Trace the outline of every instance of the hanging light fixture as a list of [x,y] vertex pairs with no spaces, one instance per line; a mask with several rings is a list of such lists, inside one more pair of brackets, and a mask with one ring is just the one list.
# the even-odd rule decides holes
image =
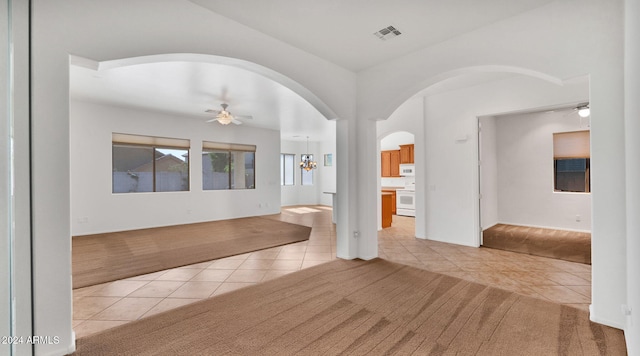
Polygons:
[[[315,169],[317,168],[317,164],[313,159],[313,155],[308,153],[306,154],[302,154],[301,157],[300,168],[307,170],[305,171],[310,171],[311,169]],[[307,152],[309,152],[308,144],[309,142],[309,138],[307,135]]]
[[585,118],[590,116],[590,109],[588,105],[588,104],[585,105],[577,107],[578,113],[580,117]]
[[224,103],[220,105],[222,106],[223,110],[219,112],[216,116],[217,121],[221,124],[223,125],[227,125],[231,123],[233,119],[232,115],[225,109],[229,106],[225,103]]

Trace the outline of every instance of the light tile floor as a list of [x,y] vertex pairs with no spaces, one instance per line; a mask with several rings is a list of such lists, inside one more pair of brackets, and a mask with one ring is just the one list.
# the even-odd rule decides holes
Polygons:
[[[335,225],[331,223],[331,209],[321,206],[283,208],[281,214],[272,218],[313,227],[310,238],[306,241],[187,266],[73,290],[73,326],[78,338],[122,324],[220,294],[282,276],[306,268],[335,259],[336,255]],[[414,238],[414,218],[394,216],[392,226],[379,232],[379,256],[389,260],[509,290],[526,295],[588,310],[591,292],[591,266],[582,264],[484,248],[474,248]]]

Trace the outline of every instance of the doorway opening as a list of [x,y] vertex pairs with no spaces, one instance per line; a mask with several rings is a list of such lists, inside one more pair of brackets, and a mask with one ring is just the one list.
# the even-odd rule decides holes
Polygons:
[[[398,131],[387,134],[379,140],[379,162],[380,210],[378,226],[379,230],[392,227],[395,222],[404,221],[403,225],[407,225],[406,218],[415,220],[417,214],[416,203],[416,170],[415,147],[415,135],[405,131]],[[412,227],[412,232],[415,233],[415,221],[413,221]]]
[[[327,203],[322,191],[335,189],[335,167],[330,159],[323,162],[323,155],[335,156],[336,121],[335,114],[310,91],[282,75],[256,64],[215,56],[188,54],[170,54],[101,62],[71,57],[69,98],[70,116],[70,177],[74,183],[71,190],[72,246],[78,237],[154,228],[161,229],[253,217],[274,216],[322,230],[321,247],[311,248],[314,260],[304,261],[307,240],[286,247],[276,246],[263,251],[244,266],[265,270],[249,277],[232,278],[232,273],[246,274],[240,266],[254,250],[217,260],[228,272],[208,272],[207,262],[188,261],[180,264],[191,268],[172,267],[145,274],[75,288],[72,292],[74,299],[74,326],[79,336],[107,327],[230,290],[242,283],[256,283],[268,280],[266,265],[297,270],[316,262],[335,258],[336,225],[331,222],[331,200]],[[320,167],[308,175],[296,207],[286,210],[288,214],[281,214],[282,194],[278,181],[281,176],[279,161],[284,140],[291,145],[295,160],[299,162],[300,154],[311,154]],[[122,142],[115,141],[114,134],[125,134],[153,142],[128,142],[129,146],[145,153],[145,161],[120,168],[113,152]],[[152,180],[152,189],[113,189],[116,174],[134,182],[142,181],[143,176],[159,177],[179,175],[178,188],[162,189]],[[148,242],[131,247],[142,249],[128,255],[135,263],[162,264],[148,254],[154,245]],[[229,126],[218,120],[227,106],[237,120]],[[139,304],[124,297],[147,298],[148,303]],[[300,262],[276,261],[278,256],[292,258]],[[295,173],[296,185],[301,187],[299,167]],[[74,255],[72,261],[73,265],[87,261]],[[305,143],[297,137],[311,136],[311,145]],[[127,315],[113,317],[127,308]],[[129,154],[123,158],[131,160],[137,158]],[[171,164],[164,169],[161,163],[166,161]],[[119,323],[104,323],[116,319]]]
[[481,245],[487,247],[587,264],[591,264],[591,197],[589,192],[590,160],[589,138],[590,126],[589,116],[580,116],[576,110],[582,103],[575,103],[566,106],[523,113],[478,117],[478,142]]

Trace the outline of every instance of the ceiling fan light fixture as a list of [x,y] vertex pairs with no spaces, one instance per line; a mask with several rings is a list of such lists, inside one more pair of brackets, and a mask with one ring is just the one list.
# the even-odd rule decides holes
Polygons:
[[589,117],[590,115],[590,109],[588,105],[587,105],[576,108],[578,109],[578,115],[583,118]]
[[230,113],[225,110],[221,111],[216,117],[217,121],[221,124],[223,125],[227,125],[231,123],[233,119],[233,118],[230,114]]

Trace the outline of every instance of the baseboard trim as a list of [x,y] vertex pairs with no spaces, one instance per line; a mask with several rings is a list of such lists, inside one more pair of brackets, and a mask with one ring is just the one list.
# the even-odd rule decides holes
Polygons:
[[58,348],[51,350],[47,350],[43,352],[42,349],[36,350],[35,354],[43,356],[50,356],[69,355],[73,354],[76,350],[76,336],[75,331],[71,330],[71,337],[70,344],[66,348],[60,345],[55,346],[61,346],[58,350]]
[[357,256],[350,256],[336,255],[337,258],[348,260],[352,260],[358,258]]
[[365,260],[371,260],[379,257],[377,256],[369,256],[365,257],[359,257],[360,259]]
[[456,241],[452,241],[448,240],[435,238],[429,237],[417,237],[416,235],[416,238],[426,240],[441,242],[455,245],[471,247],[477,248],[481,246],[478,244],[469,244]]
[[69,354],[71,354],[75,352],[76,350],[76,334],[74,330],[72,330],[71,337],[71,343],[69,347]]
[[608,326],[622,330],[624,330],[626,325],[624,325],[624,323],[615,322],[607,319],[601,318],[593,314],[593,304],[589,305],[589,318],[592,322]]
[[[503,223],[496,222],[496,223],[491,224],[487,226],[482,226],[482,231],[486,230],[496,225],[501,224]],[[510,225],[514,225],[512,224],[507,224]],[[520,226],[524,226],[522,225],[517,225]]]

